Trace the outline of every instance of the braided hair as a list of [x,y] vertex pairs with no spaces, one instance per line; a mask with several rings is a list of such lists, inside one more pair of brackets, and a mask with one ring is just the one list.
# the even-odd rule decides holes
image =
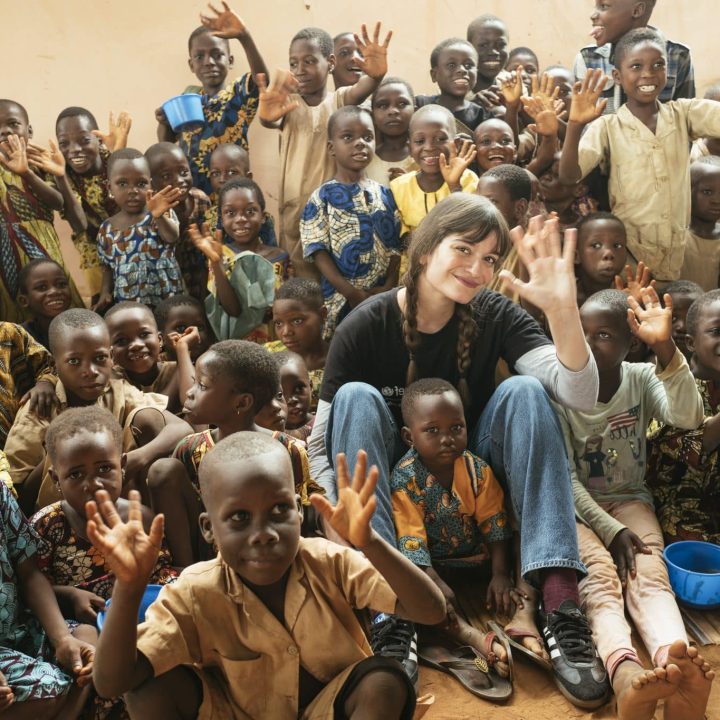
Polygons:
[[[413,233],[408,253],[408,268],[403,278],[403,283],[406,291],[402,327],[404,342],[410,357],[406,378],[406,387],[418,379],[416,357],[420,342],[420,336],[417,326],[418,302],[418,282],[426,267],[427,259],[448,235],[461,235],[466,242],[476,244],[494,235],[497,242],[496,252],[502,257],[507,251],[510,243],[508,226],[501,214],[491,202],[483,197],[466,193],[454,193],[436,205],[422,221]],[[470,366],[474,341],[478,330],[470,305],[456,304],[455,314],[459,321],[456,353],[459,378],[457,388],[465,408],[469,407],[470,395],[467,377]]]

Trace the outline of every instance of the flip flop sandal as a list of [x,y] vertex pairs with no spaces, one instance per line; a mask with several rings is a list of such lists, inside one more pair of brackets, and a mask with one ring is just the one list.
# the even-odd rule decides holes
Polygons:
[[452,649],[440,645],[435,646],[422,646],[419,650],[418,654],[422,662],[430,667],[455,677],[465,689],[478,697],[495,702],[501,702],[509,698],[513,691],[512,683],[491,670],[485,658],[474,648],[470,646],[459,646]]
[[490,622],[489,625],[500,638],[504,636],[513,649],[517,651],[540,667],[547,671],[552,672],[553,668],[552,664],[550,660],[536,654],[522,644],[521,640],[526,637],[530,637],[534,639],[544,648],[545,644],[540,635],[525,631],[513,628],[501,628],[496,622]]
[[484,652],[488,663],[491,667],[500,661],[497,655],[492,649],[493,643],[497,641],[504,647],[507,656],[508,674],[507,680],[512,683],[514,674],[512,650],[510,644],[510,639],[495,622],[490,622],[489,625],[492,630],[484,634]]

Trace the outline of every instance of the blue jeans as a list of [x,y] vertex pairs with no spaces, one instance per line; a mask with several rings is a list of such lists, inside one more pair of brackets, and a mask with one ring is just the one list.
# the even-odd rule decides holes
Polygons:
[[[524,578],[543,568],[560,567],[575,569],[584,575],[587,571],[579,558],[570,472],[562,432],[545,390],[536,379],[525,376],[509,378],[497,387],[469,436],[468,448],[488,463],[505,490],[507,503],[512,509],[520,525],[521,547],[520,567]],[[389,481],[392,468],[407,450],[401,439],[399,429],[380,392],[368,384],[353,382],[342,386],[333,400],[326,432],[326,446],[331,464],[338,451],[346,453],[351,473],[358,449],[367,451],[369,464],[378,465],[379,477],[376,491],[378,504],[372,524],[377,533],[394,546],[397,539],[393,523]]]

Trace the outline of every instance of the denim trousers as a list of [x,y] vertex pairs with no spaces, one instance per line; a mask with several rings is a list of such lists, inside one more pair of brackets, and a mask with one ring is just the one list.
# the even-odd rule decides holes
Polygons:
[[[520,565],[522,576],[537,586],[536,571],[552,567],[573,568],[583,575],[587,572],[579,557],[570,471],[562,432],[548,396],[538,379],[517,375],[498,385],[468,438],[468,449],[486,461],[504,488],[507,511],[512,511],[520,528]],[[372,525],[377,533],[395,547],[396,541],[390,494],[390,475],[394,466],[408,449],[401,440],[399,428],[379,391],[366,383],[352,382],[342,386],[333,400],[326,430],[326,446],[331,464],[338,451],[346,453],[351,474],[357,451],[363,448],[368,454],[368,467],[377,464],[379,475],[376,492],[378,502]]]

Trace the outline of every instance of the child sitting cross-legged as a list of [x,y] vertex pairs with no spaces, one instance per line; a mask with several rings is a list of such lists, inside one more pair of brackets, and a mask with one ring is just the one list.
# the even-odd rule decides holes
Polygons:
[[401,407],[404,425],[401,435],[410,449],[395,466],[391,476],[392,505],[399,550],[428,574],[443,592],[448,606],[448,613],[439,629],[461,645],[470,646],[492,664],[501,676],[509,676],[508,651],[493,632],[483,634],[464,620],[452,590],[437,572],[442,565],[477,569],[484,561],[490,559],[492,566],[492,577],[487,593],[487,603],[502,612],[509,612],[511,599],[521,602],[511,579],[509,549],[512,533],[504,506],[504,494],[490,467],[481,459],[467,450],[467,430],[462,400],[456,389],[448,382],[434,377],[415,381],[405,390]]
[[[581,323],[598,368],[600,381],[598,401],[593,411],[581,412],[556,405],[570,461],[576,510],[579,551],[588,573],[579,586],[599,655],[605,664],[618,702],[618,716],[624,720],[651,720],[658,700],[664,699],[666,717],[702,720],[714,674],[693,647],[688,649],[685,628],[671,588],[663,556],[663,535],[653,508],[653,499],[645,483],[647,425],[653,417],[691,430],[703,422],[703,404],[686,361],[672,340],[672,300],[667,294],[663,308],[653,287],[646,287],[641,295],[644,308],[633,297],[616,290],[603,290],[591,296],[580,309]],[[645,343],[656,356],[656,364],[623,362],[633,343],[633,336]],[[645,670],[634,648],[625,611],[630,615],[651,659],[652,670]]]
[[[119,497],[122,487],[126,455],[122,450],[122,429],[112,414],[104,408],[93,406],[69,409],[55,418],[47,430],[45,443],[50,463],[50,473],[64,499],[39,510],[30,520],[42,541],[37,555],[39,568],[52,584],[65,618],[96,625],[97,611],[105,607],[105,601],[110,598],[115,578],[100,550],[92,546],[86,535],[85,503],[100,489],[105,490],[123,520],[128,521],[129,502]],[[153,584],[165,584],[173,580],[177,575],[164,541],[149,580]],[[121,712],[124,706],[123,700],[105,701],[94,699],[99,717],[115,717],[111,711]],[[153,515],[148,508],[141,507],[143,527],[149,530]]]
[[200,482],[206,510],[200,518],[205,541],[218,545],[219,556],[185,571],[176,584],[165,586],[138,629],[137,620],[139,600],[156,559],[163,532],[163,517],[154,519],[149,535],[141,528],[138,496],[131,498],[130,522],[121,522],[106,493],[100,491],[87,508],[88,534],[109,561],[117,579],[96,654],[92,678],[101,697],[124,694],[134,717],[176,717],[261,718],[318,720],[333,717],[411,719],[415,705],[415,691],[398,661],[373,654],[353,609],[371,608],[432,625],[445,617],[445,599],[429,578],[374,532],[369,523],[375,509],[376,467],[366,473],[366,455],[360,451],[351,484],[344,455],[336,458],[340,502],[335,508],[323,498],[312,502],[351,549],[318,538],[306,539],[300,536],[302,513],[287,453],[279,443],[257,433],[240,432],[225,439],[206,455],[200,466]]
[[328,122],[328,149],[335,162],[335,175],[313,192],[303,212],[300,229],[304,257],[315,264],[320,272],[327,315],[323,336],[329,339],[340,321],[357,305],[370,296],[390,289],[397,284],[400,255],[400,219],[393,195],[387,187],[367,178],[365,171],[374,154],[375,136],[371,114],[367,110],[353,106],[346,106],[334,111]]
[[[238,431],[259,431],[254,419],[259,411],[273,400],[279,389],[279,375],[274,356],[262,346],[246,341],[230,340],[216,343],[196,361],[194,383],[186,395],[183,411],[184,417],[194,425],[214,425],[213,429],[189,434],[178,443],[171,457],[155,462],[149,471],[148,482],[153,509],[168,517],[168,544],[177,566],[185,567],[203,556],[208,550],[198,535],[198,517],[203,509],[198,478],[198,467],[204,455],[222,439]],[[323,491],[310,480],[307,454],[301,444],[281,432],[274,432],[273,437],[282,443],[291,457],[297,490],[305,505],[309,507],[309,494]]]

